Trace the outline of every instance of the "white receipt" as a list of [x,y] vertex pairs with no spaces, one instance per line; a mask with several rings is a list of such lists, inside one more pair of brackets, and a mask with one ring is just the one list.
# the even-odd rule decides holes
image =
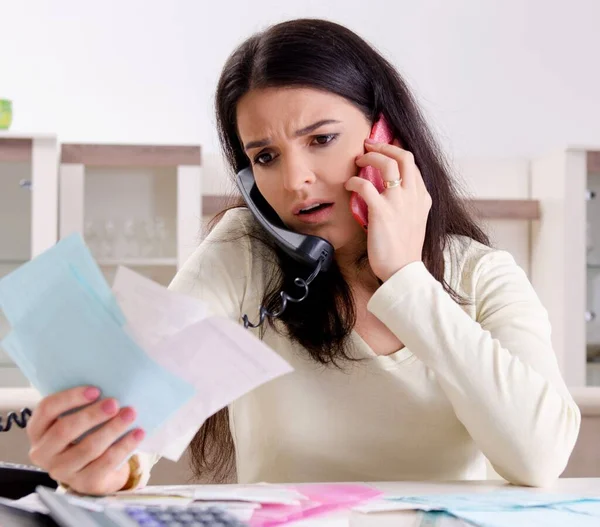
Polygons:
[[149,486],[139,489],[128,491],[121,491],[115,494],[121,497],[134,496],[174,496],[191,499],[195,501],[228,502],[243,502],[276,505],[297,505],[307,499],[300,492],[292,488],[288,488],[277,485],[265,484],[241,485],[231,485],[222,484],[218,485],[181,485]]
[[206,316],[208,310],[205,304],[198,300],[169,290],[128,269],[120,267],[117,272],[112,290],[127,320],[127,329],[149,356],[166,369],[192,384],[196,390],[196,394],[153,434],[142,442],[138,449],[143,452],[154,453],[174,461],[178,460],[204,421],[214,413],[255,388],[293,370],[291,366],[269,347],[240,325],[226,318]]
[[207,316],[207,308],[206,304],[192,297],[172,291],[125,267],[118,267],[113,284],[112,290],[132,332],[142,347],[153,346],[188,326],[203,319]]

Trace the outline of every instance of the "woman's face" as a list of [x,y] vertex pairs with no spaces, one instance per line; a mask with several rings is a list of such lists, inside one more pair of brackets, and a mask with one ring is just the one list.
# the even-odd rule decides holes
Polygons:
[[350,193],[343,187],[346,181],[357,174],[356,157],[364,153],[364,140],[369,136],[371,124],[362,112],[342,97],[326,92],[308,88],[268,88],[249,92],[240,101],[237,108],[237,123],[240,140],[250,161],[259,190],[287,226],[296,232],[321,236],[329,241],[336,250],[352,245],[365,238],[362,229],[352,216],[349,203]]

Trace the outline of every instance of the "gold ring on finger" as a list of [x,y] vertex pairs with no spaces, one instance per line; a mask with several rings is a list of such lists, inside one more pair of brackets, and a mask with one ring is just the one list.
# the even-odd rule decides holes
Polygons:
[[401,185],[402,179],[400,178],[395,180],[389,181],[384,181],[384,187],[387,189],[389,189],[397,187]]

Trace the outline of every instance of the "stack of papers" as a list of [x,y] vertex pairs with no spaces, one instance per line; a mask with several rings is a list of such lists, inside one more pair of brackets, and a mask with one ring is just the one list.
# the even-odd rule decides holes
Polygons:
[[390,496],[355,507],[354,510],[366,513],[408,510],[439,511],[481,527],[513,527],[517,526],[554,527],[591,527],[600,525],[600,497],[583,497],[514,490],[488,492],[471,494],[448,494],[401,497]]
[[143,503],[146,497],[146,503],[159,504],[169,504],[172,499],[186,500],[185,503],[200,502],[204,504],[216,503],[239,514],[251,512],[250,517],[246,518],[252,527],[274,527],[298,520],[317,517],[341,509],[347,509],[381,495],[381,492],[368,485],[339,483],[339,484],[318,483],[293,486],[270,484],[240,485],[195,485],[153,486],[131,491],[122,491],[103,499],[105,504],[113,504],[118,501]]
[[115,397],[120,405],[134,407],[138,416],[131,428],[142,427],[147,435],[138,449],[177,461],[203,422],[211,415],[254,388],[293,369],[273,351],[238,324],[223,318],[207,316],[209,306],[196,299],[175,293],[125,268],[119,268],[112,291],[79,234],[74,234],[0,280],[0,306],[11,326],[10,332],[0,344],[36,389],[44,396],[76,386],[88,385],[100,387],[103,397]]
[[177,497],[186,498],[192,501],[249,502],[264,505],[299,505],[301,501],[306,499],[304,495],[296,489],[266,484],[257,484],[253,485],[180,485],[150,486],[140,489],[129,491],[121,491],[111,495],[126,499],[133,497],[149,496],[156,497]]
[[298,504],[262,504],[261,508],[255,511],[250,522],[251,527],[275,527],[297,521],[310,519],[330,514],[336,511],[349,509],[359,504],[375,498],[381,495],[380,491],[368,485],[343,483],[317,483],[313,484],[305,484],[289,487],[301,494],[303,498]]
[[[289,486],[270,484],[240,485],[193,485],[153,486],[132,491],[123,491],[104,497],[82,497],[67,494],[67,498],[77,505],[93,510],[98,510],[137,504],[157,506],[216,506],[226,509],[238,518],[248,522],[251,527],[275,527],[299,520],[304,520],[328,514],[341,509],[348,509],[367,500],[380,496],[381,492],[367,485],[351,484],[332,484],[320,483]],[[14,502],[15,506],[28,510],[48,513],[47,509],[35,493]]]

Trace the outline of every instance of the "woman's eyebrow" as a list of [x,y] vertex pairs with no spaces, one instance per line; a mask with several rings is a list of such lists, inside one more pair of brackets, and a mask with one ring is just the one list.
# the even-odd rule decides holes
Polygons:
[[329,124],[337,124],[341,122],[336,120],[330,119],[324,119],[326,120],[321,120],[306,127],[296,131],[294,135],[298,137],[301,136],[306,135],[312,132],[322,126]]
[[[316,122],[308,126],[298,130],[294,132],[294,136],[298,137],[309,134],[320,127],[329,124],[339,124],[340,121],[332,119],[325,119]],[[270,139],[260,139],[262,140],[251,141],[245,144],[244,148],[246,151],[254,148],[258,148],[268,146],[270,143]]]

